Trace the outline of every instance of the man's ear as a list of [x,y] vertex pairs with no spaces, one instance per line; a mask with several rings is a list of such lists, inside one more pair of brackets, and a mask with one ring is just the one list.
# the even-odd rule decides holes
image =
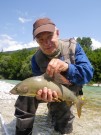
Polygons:
[[55,28],[55,32],[58,37],[59,35],[59,30],[56,26]]
[[58,28],[57,30],[57,34],[59,37],[59,33],[60,35]]

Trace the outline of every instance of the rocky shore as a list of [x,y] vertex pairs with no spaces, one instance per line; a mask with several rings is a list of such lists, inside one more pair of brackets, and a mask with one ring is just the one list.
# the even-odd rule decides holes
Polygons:
[[[86,107],[87,106],[83,107],[81,118],[78,118],[76,111],[76,109],[74,106],[74,113],[76,117],[75,116],[74,125],[74,129],[72,133],[70,135],[101,135],[101,110],[99,113],[99,110],[95,110],[95,111],[89,108],[88,110]],[[47,119],[47,110],[46,103],[41,103],[39,106],[36,114],[35,123],[33,127],[33,135],[60,135],[54,131],[53,128]],[[14,106],[15,100],[0,100],[0,106],[1,114],[4,120],[5,124],[8,134],[9,135],[14,135],[15,128],[15,124],[16,120],[13,114],[14,114]],[[0,128],[2,132],[0,132],[1,133],[0,135],[5,135],[4,132],[3,126],[0,127],[2,128]]]

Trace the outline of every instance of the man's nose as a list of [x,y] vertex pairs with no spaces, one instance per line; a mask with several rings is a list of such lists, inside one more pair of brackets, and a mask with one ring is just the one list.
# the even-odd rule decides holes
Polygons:
[[45,45],[50,46],[51,44],[50,40],[45,40]]

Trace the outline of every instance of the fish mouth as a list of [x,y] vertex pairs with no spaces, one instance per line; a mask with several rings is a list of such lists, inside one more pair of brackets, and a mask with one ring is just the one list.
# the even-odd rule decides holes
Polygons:
[[18,93],[14,90],[11,90],[10,93],[16,95]]
[[10,94],[16,95],[25,96],[27,95],[22,93],[18,94],[17,92],[18,91],[12,90],[11,89]]

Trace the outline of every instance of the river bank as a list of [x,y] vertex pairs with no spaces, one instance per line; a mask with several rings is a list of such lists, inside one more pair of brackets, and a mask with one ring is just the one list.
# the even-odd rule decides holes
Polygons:
[[[72,133],[70,135],[101,135],[101,112],[98,108],[94,110],[93,111],[90,107],[89,109],[84,106],[82,110],[82,113],[81,118],[78,118],[75,106],[74,108],[74,112],[75,116],[74,124],[73,125],[74,129]],[[38,108],[36,114],[35,122],[33,128],[33,135],[60,135],[54,131],[53,128],[47,119],[47,112],[48,112],[46,103],[41,103]],[[0,107],[1,113],[5,123],[6,128],[8,133],[7,135],[14,135],[15,130],[15,126],[16,120],[14,116],[14,105],[15,101],[13,100],[0,100]],[[2,131],[0,135],[5,135],[4,133],[4,129],[2,128],[1,127]]]

